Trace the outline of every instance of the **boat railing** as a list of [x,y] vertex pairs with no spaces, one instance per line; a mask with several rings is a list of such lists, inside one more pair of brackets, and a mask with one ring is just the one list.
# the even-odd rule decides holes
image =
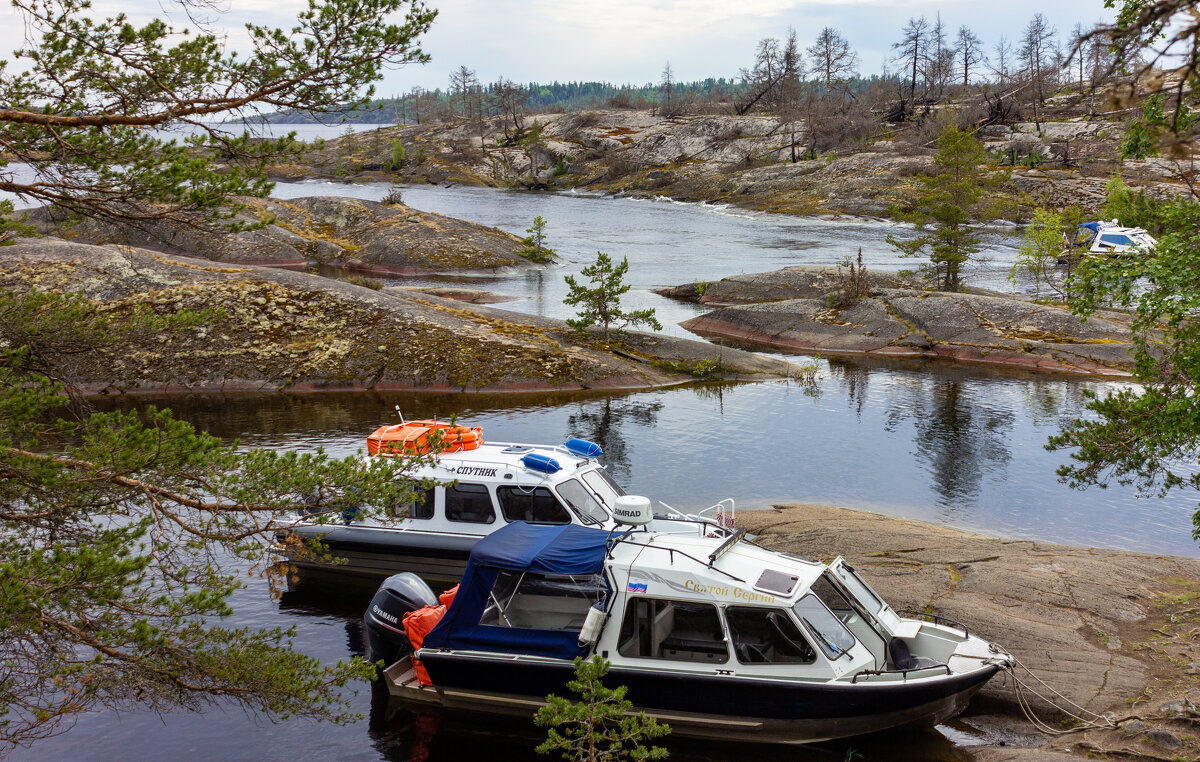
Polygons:
[[675,508],[660,500],[658,504],[667,510],[667,517],[691,521],[700,521],[712,523],[730,532],[734,531],[735,525],[736,504],[732,498],[726,498],[706,508],[690,514]]
[[638,536],[632,529],[614,538],[609,541],[606,553],[608,558],[613,558],[613,549],[622,544],[635,546],[668,553],[671,565],[674,565],[676,555],[692,561],[703,567],[711,569],[737,582],[745,584],[745,580],[721,568],[713,566],[711,562],[707,562],[680,549],[664,545],[643,543],[636,540]]
[[948,664],[937,664],[912,668],[904,670],[863,670],[855,674],[851,680],[851,684],[857,684],[859,677],[866,678],[880,676],[884,677],[893,676],[898,676],[900,680],[906,682],[910,673],[917,672],[922,672],[934,669],[943,669],[946,675],[952,674]]
[[909,609],[905,609],[898,612],[900,615],[911,618],[925,618],[931,620],[936,624],[954,627],[961,629],[964,637],[970,638],[970,634],[968,628],[962,623],[950,618],[923,611],[916,611]]
[[572,458],[595,461],[597,458],[590,457],[573,452],[568,449],[563,445],[542,444],[490,441],[484,442],[484,446],[493,446],[503,448],[526,448],[532,450],[540,450],[551,451]]

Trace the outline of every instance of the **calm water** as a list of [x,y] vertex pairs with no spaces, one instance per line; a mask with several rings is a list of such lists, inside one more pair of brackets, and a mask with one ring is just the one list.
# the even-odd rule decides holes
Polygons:
[[1104,390],[1112,385],[1024,374],[988,375],[939,363],[887,368],[824,362],[813,390],[782,382],[735,385],[705,385],[626,394],[467,395],[351,394],[160,400],[203,428],[253,447],[322,448],[334,455],[354,454],[377,425],[395,420],[394,404],[412,416],[456,414],[467,423],[484,426],[485,438],[496,441],[561,442],[572,435],[594,440],[604,447],[610,471],[629,491],[682,508],[702,508],[728,496],[742,509],[792,501],[847,506],[977,530],[988,534],[1200,557],[1200,550],[1190,538],[1190,516],[1195,506],[1183,494],[1166,500],[1142,498],[1130,488],[1077,491],[1058,483],[1054,471],[1068,456],[1042,447],[1062,422],[1081,413],[1083,389]]
[[[808,501],[859,508],[1003,535],[1200,557],[1190,535],[1191,500],[1142,498],[1127,487],[1077,493],[1056,482],[1054,470],[1067,456],[1041,447],[1062,422],[1081,413],[1083,391],[1115,389],[1115,384],[1020,373],[997,373],[936,363],[880,366],[822,361],[814,389],[783,383],[697,386],[641,393],[502,396],[333,394],[290,397],[174,398],[160,401],[211,432],[255,446],[307,448],[321,446],[333,454],[353,454],[376,425],[392,420],[395,403],[411,416],[457,414],[495,440],[556,442],[575,435],[601,442],[614,475],[631,490],[682,508],[699,508],[731,495],[743,510],[786,501]],[[479,278],[422,278],[421,283],[451,283],[495,290],[518,297],[508,308],[561,317],[562,274],[578,271],[600,249],[631,261],[632,306],[654,306],[671,332],[686,335],[676,324],[701,310],[653,296],[652,287],[800,264],[832,264],[863,247],[868,266],[894,270],[911,264],[889,253],[882,237],[905,228],[876,220],[799,220],[704,205],[423,186],[404,190],[408,204],[521,233],[535,214],[544,216],[563,263],[536,271]],[[267,759],[528,760],[539,735],[535,729],[413,714],[365,688],[351,700],[364,719],[342,728],[299,722],[271,726],[226,706],[197,715],[101,714],[85,716],[70,733],[15,756],[22,759],[73,757],[140,759],[182,758]],[[361,652],[361,614],[372,591],[309,584],[274,598],[262,580],[250,578],[234,598],[233,626],[295,626],[300,649],[327,661]],[[845,759],[908,760],[952,759],[954,746],[994,738],[961,723],[948,728],[796,751],[753,751],[764,760]],[[336,194],[378,198],[388,190],[384,184],[280,183],[277,196]],[[1012,238],[998,229],[990,241],[991,262],[978,269],[974,283],[1001,288],[1013,255]],[[743,760],[746,749],[672,743],[675,759]]]
[[[478,276],[437,276],[402,281],[407,284],[452,285],[492,290],[519,298],[503,308],[555,317],[568,317],[573,313],[561,303],[567,292],[563,277],[595,261],[597,250],[630,262],[627,280],[634,288],[624,299],[631,308],[655,307],[664,324],[682,321],[706,310],[649,293],[649,289],[697,281],[718,280],[733,274],[763,272],[795,265],[836,265],[862,251],[867,268],[890,271],[916,268],[918,260],[904,258],[884,240],[891,234],[903,239],[915,235],[910,225],[870,218],[794,217],[753,212],[719,204],[702,204],[569,193],[533,193],[480,188],[419,185],[402,187],[403,201],[414,208],[489,225],[524,237],[535,215],[547,220],[548,245],[559,252],[558,264],[521,273]],[[1008,280],[1020,240],[1009,227],[990,227],[979,262],[968,266],[971,285],[1009,292],[1015,288]],[[278,182],[272,195],[281,198],[336,194],[378,201],[390,191],[388,183]],[[667,329],[675,335],[691,335],[680,329]],[[1027,284],[1017,283],[1016,290],[1027,291]]]
[[[1189,503],[1139,499],[1128,490],[1076,492],[1057,484],[1052,470],[1064,457],[1041,449],[1047,435],[1080,410],[1082,390],[1103,386],[1023,374],[985,376],[940,364],[903,369],[824,364],[816,391],[782,383],[700,386],[634,394],[517,396],[374,394],[165,399],[183,416],[221,436],[264,447],[322,447],[334,454],[353,453],[396,404],[415,414],[457,415],[483,427],[488,439],[557,442],[575,434],[601,442],[616,478],[635,491],[689,509],[732,495],[743,509],[787,499],[849,506],[1007,535],[1200,556],[1188,537]],[[257,722],[231,707],[196,715],[100,714],[83,717],[72,732],[15,755],[22,760],[77,756],[82,743],[89,758],[353,759],[456,760],[482,755],[501,761],[531,759],[537,730],[452,717],[418,716],[364,687],[351,701],[363,720],[343,728],[294,721],[278,725]],[[246,577],[247,586],[234,595],[232,625],[297,627],[297,643],[305,652],[330,661],[362,652],[360,617],[373,590],[347,588],[344,582],[304,585],[273,598],[262,579]],[[950,760],[955,745],[995,739],[977,717],[968,716],[951,726],[882,739],[862,739],[805,750],[754,751],[762,760],[843,760],[851,747],[866,760]],[[694,760],[744,760],[745,748],[673,743],[673,759]]]

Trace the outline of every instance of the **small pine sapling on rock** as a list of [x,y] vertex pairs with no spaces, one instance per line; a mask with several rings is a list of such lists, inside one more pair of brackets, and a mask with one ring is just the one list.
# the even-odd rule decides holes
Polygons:
[[552,694],[547,697],[547,704],[536,713],[535,723],[549,728],[547,739],[535,749],[541,754],[562,752],[562,759],[572,762],[605,762],[621,760],[650,760],[667,758],[668,753],[665,748],[654,746],[646,747],[644,742],[669,734],[670,728],[643,713],[631,713],[632,703],[625,698],[627,688],[623,686],[611,690],[601,682],[611,663],[596,655],[590,662],[578,656],[574,661],[575,679],[567,683],[567,687],[582,698],[572,701]]
[[610,327],[617,324],[621,327],[646,325],[656,330],[662,329],[653,308],[626,312],[621,309],[620,297],[632,288],[622,281],[629,267],[627,258],[623,258],[622,263],[615,265],[607,254],[600,251],[594,264],[581,270],[581,274],[589,279],[589,284],[580,284],[572,275],[564,276],[570,292],[563,302],[569,306],[581,306],[577,319],[568,319],[566,323],[582,336],[591,325],[602,325],[604,342],[608,342],[610,337]]
[[547,221],[538,214],[533,220],[530,228],[525,231],[531,235],[522,240],[524,245],[519,253],[534,262],[543,263],[551,262],[556,258],[557,252],[546,246],[546,232]]

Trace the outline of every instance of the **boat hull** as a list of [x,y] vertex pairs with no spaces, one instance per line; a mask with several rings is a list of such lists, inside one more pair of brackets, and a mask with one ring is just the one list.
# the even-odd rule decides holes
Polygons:
[[[882,684],[814,683],[730,675],[709,675],[622,668],[614,664],[605,682],[628,687],[627,697],[635,707],[670,724],[677,734],[691,737],[771,743],[808,743],[880,732],[910,726],[931,726],[951,718],[964,710],[969,700],[999,669],[991,664],[966,673]],[[421,651],[421,658],[435,685],[439,704],[449,709],[529,716],[550,693],[564,696],[566,682],[574,677],[572,664],[467,655],[461,653]],[[430,702],[428,687],[421,692],[393,690],[401,698]]]
[[289,562],[303,570],[333,571],[338,573],[381,578],[401,572],[413,572],[432,584],[450,586],[458,583],[464,573],[471,548],[481,539],[481,535],[457,535],[347,526],[301,527],[291,530],[303,539],[316,538],[322,542],[331,560],[308,558],[287,552]]

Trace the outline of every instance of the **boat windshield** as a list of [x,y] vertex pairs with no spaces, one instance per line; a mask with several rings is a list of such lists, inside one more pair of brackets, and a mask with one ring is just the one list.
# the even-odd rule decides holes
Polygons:
[[1120,234],[1105,234],[1100,237],[1100,245],[1113,247],[1126,246],[1131,246],[1135,244],[1128,235]]
[[1096,236],[1096,231],[1081,224],[1077,229],[1074,239],[1074,247],[1090,247]]
[[625,491],[618,485],[600,468],[581,474],[581,478],[588,487],[599,497],[602,504],[611,510],[615,503],[617,497],[626,495]]
[[576,512],[585,523],[590,524],[602,523],[608,520],[609,516],[605,509],[577,479],[573,478],[560,483],[555,487],[561,498]]
[[884,604],[877,594],[861,579],[850,565],[843,562],[837,569],[838,578],[857,600],[860,605],[872,615],[877,615]]
[[857,641],[853,635],[833,613],[813,594],[809,593],[794,604],[793,609],[829,657],[835,659],[851,649]]

